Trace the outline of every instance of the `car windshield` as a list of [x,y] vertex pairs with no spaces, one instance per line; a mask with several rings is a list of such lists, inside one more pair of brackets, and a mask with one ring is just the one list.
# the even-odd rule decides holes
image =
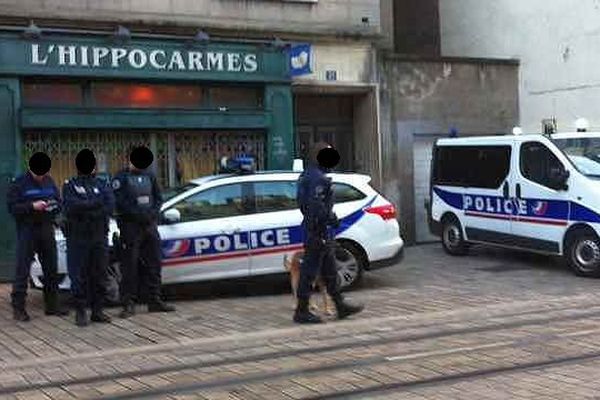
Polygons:
[[176,196],[187,191],[196,187],[197,187],[197,185],[192,183],[187,183],[187,184],[172,188],[169,188],[163,191],[162,195],[163,197],[163,201],[167,201]]
[[592,178],[600,178],[600,138],[594,137],[595,138],[589,137],[585,138],[574,138],[554,139],[553,141],[569,158],[581,173]]

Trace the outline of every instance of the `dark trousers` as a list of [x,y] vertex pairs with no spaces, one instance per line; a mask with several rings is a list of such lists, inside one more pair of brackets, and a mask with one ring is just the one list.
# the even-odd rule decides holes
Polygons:
[[[142,224],[134,222],[124,222],[119,222],[121,245],[122,287],[121,287],[123,303],[134,302],[137,298],[138,290],[146,291],[148,295],[148,302],[154,302],[160,300],[161,272],[161,258],[160,239],[156,224]],[[147,288],[140,288],[140,283],[144,283]]]
[[17,225],[16,268],[15,279],[12,290],[12,305],[16,308],[24,308],[27,292],[31,264],[36,253],[37,253],[43,272],[43,286],[44,296],[46,304],[57,296],[58,290],[57,261],[57,254],[54,229],[53,225],[49,223],[37,224],[23,223]]
[[321,239],[308,236],[304,246],[305,253],[301,267],[297,297],[300,299],[309,300],[315,280],[320,273],[327,288],[327,293],[334,298],[338,295],[339,291],[337,283],[337,274],[335,262],[333,243],[328,243]]
[[106,293],[108,253],[106,239],[86,240],[82,240],[86,237],[78,238],[74,237],[67,239],[67,262],[69,275],[71,282],[71,289],[76,307],[83,308],[90,306],[93,312],[98,312],[102,310],[104,300]]

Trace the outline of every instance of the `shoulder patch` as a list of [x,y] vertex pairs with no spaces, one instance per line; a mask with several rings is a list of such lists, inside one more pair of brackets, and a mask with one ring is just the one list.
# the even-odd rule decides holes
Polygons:
[[120,180],[118,179],[114,179],[111,184],[113,189],[116,190],[118,190],[121,186]]

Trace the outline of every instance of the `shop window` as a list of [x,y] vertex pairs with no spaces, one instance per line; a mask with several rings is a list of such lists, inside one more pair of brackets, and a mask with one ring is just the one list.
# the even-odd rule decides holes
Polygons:
[[83,102],[82,86],[78,83],[68,83],[56,82],[52,83],[40,82],[23,83],[23,102],[25,106],[81,106]]
[[186,85],[168,85],[137,83],[113,82],[96,82],[91,84],[91,92],[94,103],[97,107],[132,108],[201,108],[204,97],[204,89],[198,86]]
[[210,103],[211,107],[244,108],[262,108],[262,90],[258,88],[238,87],[226,87],[209,87],[209,93]]

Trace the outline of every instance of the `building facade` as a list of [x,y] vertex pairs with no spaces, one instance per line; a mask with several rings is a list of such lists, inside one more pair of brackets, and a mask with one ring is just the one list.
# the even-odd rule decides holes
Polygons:
[[[0,195],[5,195],[10,178],[26,169],[27,158],[35,151],[46,151],[54,161],[51,173],[58,184],[75,172],[74,157],[82,147],[92,148],[98,157],[98,172],[111,175],[126,165],[128,149],[142,143],[153,149],[155,160],[153,167],[162,186],[175,186],[191,178],[214,173],[221,157],[241,153],[254,155],[260,169],[290,169],[293,158],[303,156],[314,142],[325,139],[340,148],[343,169],[356,170],[380,177],[376,64],[376,46],[384,42],[380,0],[257,1],[147,1],[127,0],[107,2],[22,0],[1,2],[0,33],[0,127],[1,174]],[[9,228],[0,234],[0,277],[9,277],[14,256],[14,232]],[[4,203],[0,204],[0,222],[10,221]]]
[[592,129],[600,129],[600,117],[596,105],[600,95],[600,72],[595,65],[600,53],[596,50],[600,45],[600,7],[597,1],[591,0],[574,1],[562,0],[545,1],[541,0],[504,0],[492,2],[484,2],[476,0],[441,0],[440,5],[442,40],[442,55],[449,56],[520,58],[521,70],[519,83],[521,124],[525,132],[541,132],[543,121],[555,119],[558,130],[563,131],[574,130],[576,118],[587,118]]

